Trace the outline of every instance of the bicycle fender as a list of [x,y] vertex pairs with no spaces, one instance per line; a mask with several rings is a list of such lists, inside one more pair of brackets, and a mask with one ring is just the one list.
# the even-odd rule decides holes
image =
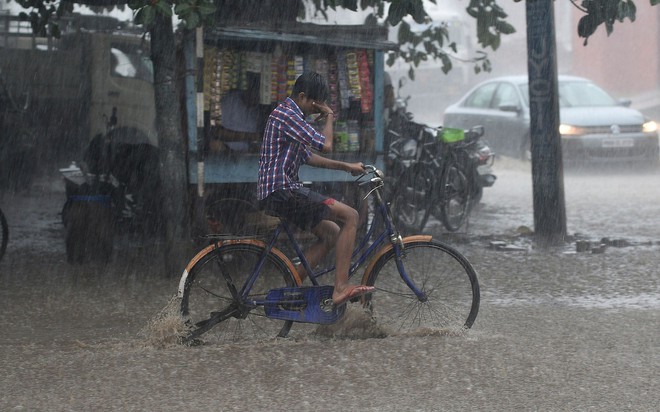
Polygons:
[[[393,245],[390,243],[379,250],[374,256],[365,270],[362,280],[362,285],[366,284],[367,280],[373,269],[373,268],[380,258],[393,249]],[[404,246],[407,244],[417,242],[427,242],[432,240],[432,235],[412,235],[402,239]]]
[[[196,254],[189,262],[183,272],[178,285],[177,297],[182,299],[188,275],[193,267],[206,255],[223,246],[234,244],[247,244],[257,246],[265,249],[267,246],[265,242],[257,239],[231,239],[227,240],[219,241],[206,247]],[[283,261],[292,274],[297,285],[300,286],[302,283],[297,270],[293,264],[287,256],[277,248],[273,247],[270,253],[276,256]]]

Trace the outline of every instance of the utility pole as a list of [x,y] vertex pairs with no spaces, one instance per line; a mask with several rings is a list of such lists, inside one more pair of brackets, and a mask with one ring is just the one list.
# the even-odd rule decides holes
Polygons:
[[554,2],[550,0],[526,0],[526,7],[529,91],[530,101],[530,125],[534,220],[536,240],[542,246],[551,246],[563,243],[566,235],[566,218],[563,179],[563,168],[561,142],[559,131],[559,108],[554,19]]

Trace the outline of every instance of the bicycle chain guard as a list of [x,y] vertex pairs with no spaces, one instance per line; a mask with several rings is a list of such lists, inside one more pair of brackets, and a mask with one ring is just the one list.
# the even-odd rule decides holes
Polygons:
[[332,324],[337,322],[343,315],[347,306],[343,304],[337,307],[328,303],[331,300],[334,287],[327,285],[322,286],[292,287],[273,289],[269,291],[266,298],[265,311],[266,315],[270,318],[306,323],[325,324]]

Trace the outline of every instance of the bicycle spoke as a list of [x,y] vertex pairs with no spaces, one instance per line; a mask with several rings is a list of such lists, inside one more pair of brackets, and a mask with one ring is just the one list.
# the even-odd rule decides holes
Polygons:
[[[232,244],[210,251],[196,262],[186,280],[181,310],[183,316],[190,318],[201,330],[196,336],[203,334],[211,339],[234,342],[246,339],[265,338],[273,338],[279,335],[286,335],[291,324],[266,317],[263,306],[255,306],[253,302],[264,299],[270,289],[295,285],[292,275],[283,262],[274,256],[268,255],[259,275],[255,280],[245,299],[240,296],[238,291],[242,289],[250,277],[251,271],[263,255],[263,247],[247,244]],[[211,321],[207,320],[211,312]],[[216,313],[224,314],[216,317]]]
[[478,311],[479,297],[478,285],[474,271],[465,258],[452,248],[438,242],[415,242],[406,246],[407,257],[404,263],[406,273],[417,289],[424,293],[425,299],[421,300],[411,291],[399,273],[394,252],[384,257],[375,266],[366,283],[376,286],[378,293],[373,294],[368,300],[369,307],[373,309],[376,321],[393,332],[404,333],[416,330],[430,331],[437,330],[461,330],[472,325]]

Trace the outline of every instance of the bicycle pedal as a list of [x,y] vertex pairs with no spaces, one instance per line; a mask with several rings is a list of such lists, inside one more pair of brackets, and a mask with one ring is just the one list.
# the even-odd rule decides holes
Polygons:
[[335,307],[333,300],[330,298],[325,299],[321,300],[320,304],[320,308],[323,312],[328,313],[334,311]]

